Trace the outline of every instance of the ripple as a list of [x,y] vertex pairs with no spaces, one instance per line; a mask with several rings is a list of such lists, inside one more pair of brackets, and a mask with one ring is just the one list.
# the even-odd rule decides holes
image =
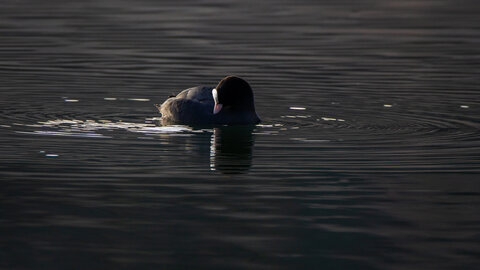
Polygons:
[[21,134],[42,135],[54,136],[71,137],[93,138],[110,138],[112,137],[102,135],[100,134],[83,132],[55,131],[33,131],[29,132],[21,131],[14,131],[17,133]]
[[306,110],[306,108],[302,107],[289,107],[290,110]]
[[49,120],[44,122],[40,122],[36,125],[27,125],[19,124],[19,126],[40,128],[57,129],[58,131],[39,130],[29,131],[15,131],[15,133],[37,135],[60,136],[73,137],[96,138],[112,138],[112,136],[105,135],[100,132],[104,131],[122,130],[134,133],[141,133],[147,136],[156,136],[168,134],[175,136],[190,136],[195,132],[203,132],[201,131],[193,131],[190,127],[178,125],[166,126],[157,126],[153,124],[143,123],[115,122],[108,120],[78,120],[56,119],[54,120]]
[[[476,114],[462,113],[462,108],[454,109],[455,101],[451,101],[450,110],[430,110],[397,102],[392,106],[383,110],[376,106],[362,106],[340,102],[322,107],[311,107],[308,118],[301,114],[291,114],[281,115],[280,119],[270,118],[258,126],[259,134],[271,136],[270,143],[261,141],[257,143],[268,149],[264,157],[284,160],[300,171],[312,169],[314,163],[322,164],[335,170],[391,172],[403,173],[418,172],[476,172],[480,171],[471,158],[480,150],[480,123]],[[309,152],[308,157],[301,153]],[[284,141],[285,136],[290,142]],[[463,162],[468,159],[472,162]],[[277,127],[274,123],[282,125]],[[330,111],[327,116],[326,111]]]

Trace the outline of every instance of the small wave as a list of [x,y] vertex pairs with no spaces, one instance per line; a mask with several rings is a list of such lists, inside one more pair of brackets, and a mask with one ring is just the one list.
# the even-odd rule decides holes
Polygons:
[[192,133],[197,132],[186,126],[177,125],[167,126],[157,126],[153,124],[143,123],[120,122],[115,122],[108,120],[86,120],[56,119],[37,123],[34,125],[20,124],[20,126],[50,129],[57,129],[54,130],[15,131],[16,133],[27,134],[53,136],[78,137],[97,138],[113,138],[110,134],[104,134],[101,132],[108,131],[121,130],[136,133],[141,133],[146,136],[155,136],[168,134],[173,135],[188,136],[193,135]]

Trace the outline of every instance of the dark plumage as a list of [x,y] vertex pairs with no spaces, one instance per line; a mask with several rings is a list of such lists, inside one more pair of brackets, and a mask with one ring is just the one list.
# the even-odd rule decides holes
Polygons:
[[[253,91],[246,81],[236,76],[227,76],[219,82],[215,88],[203,86],[198,86],[184,90],[174,97],[169,98],[161,105],[155,104],[162,115],[162,122],[169,124],[226,124],[230,125],[237,124],[256,124],[261,121],[255,111]],[[214,96],[215,91],[217,96],[216,101]]]

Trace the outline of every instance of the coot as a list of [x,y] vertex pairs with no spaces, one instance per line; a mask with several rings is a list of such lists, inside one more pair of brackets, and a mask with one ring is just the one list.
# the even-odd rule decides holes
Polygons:
[[162,115],[162,122],[168,124],[188,124],[192,125],[199,124],[219,124],[224,125],[247,124],[256,124],[261,121],[255,110],[253,92],[249,84],[244,80],[235,76],[227,76],[221,80],[215,88],[203,86],[194,87],[184,90],[177,95],[169,98],[161,105],[155,104]]

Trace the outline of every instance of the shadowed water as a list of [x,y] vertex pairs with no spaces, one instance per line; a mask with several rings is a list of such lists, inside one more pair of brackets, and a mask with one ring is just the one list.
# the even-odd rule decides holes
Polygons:
[[[479,5],[475,0],[403,1],[113,1],[6,1],[0,2],[0,269],[419,269],[475,269],[480,262],[480,186],[478,180],[480,173],[480,32]],[[263,122],[255,126],[162,126],[155,106],[171,95],[195,85],[215,86],[222,77],[231,73],[245,78],[254,89],[256,109]]]

